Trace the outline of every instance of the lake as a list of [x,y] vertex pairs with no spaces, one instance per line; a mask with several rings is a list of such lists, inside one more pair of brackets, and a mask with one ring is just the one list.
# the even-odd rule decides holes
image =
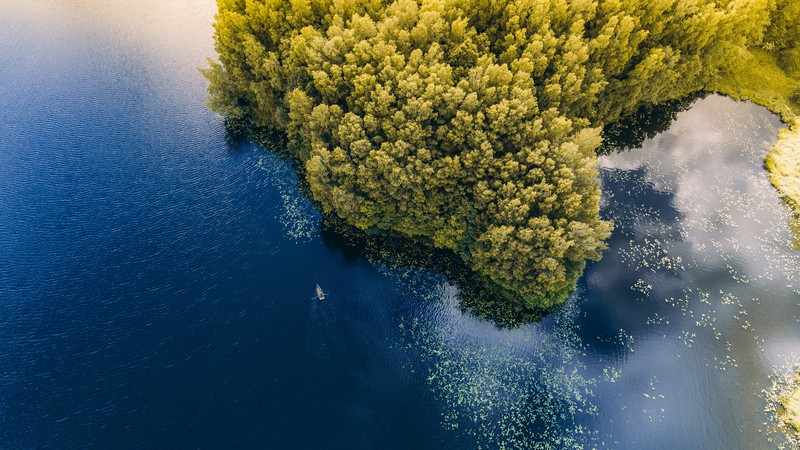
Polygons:
[[[4,0],[0,5],[0,112],[0,448],[497,448],[723,448],[730,449],[791,448],[768,411],[787,376],[800,364],[800,255],[788,226],[790,212],[769,182],[762,159],[777,137],[780,121],[764,108],[711,95],[679,113],[669,127],[634,149],[615,151],[601,158],[602,214],[617,225],[603,260],[589,266],[568,304],[539,322],[506,329],[459,307],[459,283],[433,268],[393,261],[401,256],[345,244],[322,225],[319,211],[300,189],[291,164],[251,143],[228,138],[221,119],[204,107],[206,82],[198,71],[213,54],[213,1]],[[328,296],[322,303],[314,297],[317,283]]]

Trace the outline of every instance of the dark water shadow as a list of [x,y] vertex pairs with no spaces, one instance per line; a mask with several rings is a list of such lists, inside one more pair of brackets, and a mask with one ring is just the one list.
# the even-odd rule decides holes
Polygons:
[[237,119],[225,118],[223,122],[227,147],[230,152],[235,152],[241,149],[243,144],[252,142],[257,144],[267,151],[271,152],[283,159],[292,163],[295,169],[301,168],[300,161],[291,154],[288,149],[288,140],[286,134],[280,130],[254,126],[249,120],[243,119]]
[[689,95],[685,97],[660,104],[643,106],[633,113],[605,126],[602,132],[603,142],[597,150],[597,155],[605,155],[642,147],[646,140],[668,130],[679,114],[690,109],[695,102],[708,96],[710,92],[700,91]]
[[437,271],[442,274],[452,283],[458,286],[459,307],[463,312],[492,322],[499,328],[513,328],[540,320],[553,311],[541,309],[532,310],[506,297],[485,277],[471,270],[458,255],[451,251],[434,248],[401,236],[382,233],[375,234],[362,231],[346,223],[337,217],[324,215],[321,228],[321,237],[326,246],[341,253],[348,262],[355,263],[362,259],[373,265],[382,265],[391,269],[418,268]]
[[[499,328],[514,328],[538,321],[555,310],[527,308],[519,301],[509,298],[510,294],[497,286],[486,277],[474,272],[455,252],[435,248],[403,236],[383,232],[369,233],[352,226],[332,214],[322,214],[321,239],[327,247],[340,253],[348,264],[355,264],[362,260],[374,265],[382,265],[392,269],[415,268],[433,270],[443,274],[450,282],[458,286],[459,307],[463,312],[489,321]],[[229,151],[236,152],[242,149],[244,143],[253,142],[291,164],[296,174],[299,190],[315,204],[305,177],[305,165],[288,147],[288,139],[281,130],[254,127],[248,120],[235,120],[225,119],[225,128]]]

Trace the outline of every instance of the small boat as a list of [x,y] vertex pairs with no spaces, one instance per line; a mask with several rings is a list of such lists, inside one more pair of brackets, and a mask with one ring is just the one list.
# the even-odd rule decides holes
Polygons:
[[325,295],[323,291],[319,285],[317,283],[316,288],[316,293],[318,300],[322,301],[323,300],[325,299]]

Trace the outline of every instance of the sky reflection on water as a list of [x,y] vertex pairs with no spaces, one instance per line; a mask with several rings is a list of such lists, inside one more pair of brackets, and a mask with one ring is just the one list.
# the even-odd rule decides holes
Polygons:
[[[0,3],[0,49],[10,62],[0,67],[0,132],[0,319],[0,447],[66,447],[466,448],[475,446],[650,448],[768,448],[770,439],[786,446],[765,413],[773,383],[799,363],[800,252],[790,249],[789,212],[767,180],[762,157],[776,137],[777,119],[762,108],[710,95],[679,116],[671,128],[638,148],[601,158],[605,215],[618,224],[603,260],[590,266],[569,304],[541,321],[509,330],[463,312],[458,304],[459,285],[439,272],[361,253],[326,238],[314,205],[301,193],[290,164],[250,144],[228,140],[220,119],[205,108],[205,82],[196,69],[212,54],[213,1],[175,0],[155,2],[41,1],[10,0]],[[317,282],[330,294],[324,303],[312,300]]]

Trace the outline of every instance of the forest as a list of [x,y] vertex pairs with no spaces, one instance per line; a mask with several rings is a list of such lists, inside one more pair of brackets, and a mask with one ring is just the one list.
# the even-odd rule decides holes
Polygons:
[[[600,219],[600,187],[596,169],[602,129],[644,106],[662,104],[706,89],[753,99],[741,89],[751,81],[737,80],[743,53],[763,58],[788,80],[770,106],[788,121],[800,111],[800,44],[800,2],[785,0],[358,0],[218,0],[214,42],[219,59],[202,71],[209,80],[209,106],[232,123],[285,132],[289,152],[298,160],[311,194],[324,211],[366,232],[398,235],[455,253],[502,295],[529,308],[549,308],[565,301],[588,261],[600,258],[613,224]],[[798,160],[794,149],[783,160]]]

